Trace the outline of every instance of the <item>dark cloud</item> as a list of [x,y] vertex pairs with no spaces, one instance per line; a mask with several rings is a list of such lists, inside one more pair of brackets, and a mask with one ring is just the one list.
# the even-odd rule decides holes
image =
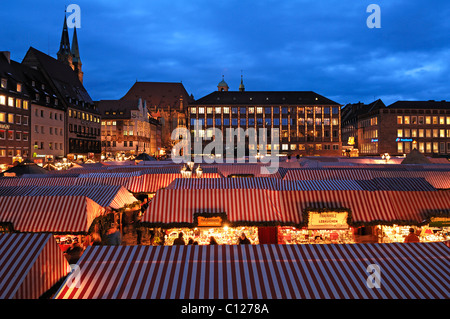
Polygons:
[[[81,8],[81,28],[78,33],[86,87],[94,99],[108,99],[121,98],[135,81],[182,81],[187,90],[197,98],[212,92],[224,74],[231,89],[237,90],[242,72],[247,90],[313,90],[342,104],[359,101],[370,102],[375,98],[382,98],[387,105],[398,99],[450,99],[448,87],[449,43],[449,21],[450,5],[443,1],[310,1],[237,1],[233,0],[217,2],[204,0],[192,1],[139,0],[135,1],[83,1],[76,2]],[[29,45],[55,56],[58,49],[63,18],[64,4],[55,5],[55,0],[35,1],[19,1],[2,4],[0,36],[3,50],[11,51],[13,59],[21,61]],[[370,3],[377,3],[381,9],[381,29],[369,29],[365,23],[369,13],[365,10]]]

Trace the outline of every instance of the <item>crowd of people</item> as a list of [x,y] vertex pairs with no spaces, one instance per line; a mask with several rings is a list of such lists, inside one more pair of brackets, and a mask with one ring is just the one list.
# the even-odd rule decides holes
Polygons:
[[[173,245],[186,245],[183,232],[179,232],[177,238],[173,241]],[[238,240],[238,244],[251,244],[250,240],[246,237],[245,233],[241,233],[241,234]],[[218,243],[214,236],[211,236],[209,240],[209,245],[218,245]],[[198,245],[198,242],[193,239],[194,238],[189,238],[187,245]]]

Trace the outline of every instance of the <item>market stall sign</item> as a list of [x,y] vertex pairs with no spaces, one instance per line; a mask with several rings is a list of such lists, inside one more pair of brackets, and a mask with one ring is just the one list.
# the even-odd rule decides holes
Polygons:
[[349,226],[347,220],[348,216],[348,212],[338,212],[328,211],[324,212],[310,211],[308,214],[308,229],[347,229]]
[[221,217],[220,216],[210,217],[206,217],[198,216],[197,219],[197,226],[202,227],[202,226],[211,227],[221,227],[223,223],[223,221]]
[[431,219],[430,217],[430,222],[428,226],[431,227],[450,227],[450,217],[432,217]]

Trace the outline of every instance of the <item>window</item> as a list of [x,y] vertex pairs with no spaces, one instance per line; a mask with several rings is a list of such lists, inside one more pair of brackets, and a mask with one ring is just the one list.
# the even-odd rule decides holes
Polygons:
[[247,109],[245,107],[241,107],[240,110],[240,114],[242,115],[246,115]]
[[216,118],[215,121],[215,125],[217,126],[221,126],[221,119],[220,118]]
[[322,144],[316,144],[315,147],[316,150],[318,151],[322,150]]
[[437,116],[433,116],[433,124],[438,124],[438,117]]
[[430,116],[426,116],[425,119],[425,124],[429,125],[430,123],[431,125],[431,117]]
[[398,129],[397,132],[397,137],[403,137],[403,130],[402,129]]
[[223,122],[224,126],[229,126],[230,122],[230,119],[228,118],[224,118]]
[[403,153],[403,144],[404,143],[400,142],[398,143],[397,144],[397,152],[399,153]]
[[439,124],[444,125],[445,123],[445,117],[441,116],[439,119]]
[[262,114],[263,112],[263,108],[261,107],[257,107],[257,114]]
[[240,125],[241,127],[245,127],[246,125],[246,118],[241,118],[240,121]]
[[299,144],[299,150],[305,150],[305,144]]
[[205,112],[205,111],[204,107],[199,107],[198,110],[199,115],[200,114],[204,114]]
[[332,110],[333,114],[338,114],[339,112],[339,108],[337,107],[333,107]]
[[265,110],[265,114],[271,114],[271,108],[270,107],[266,107]]
[[6,97],[4,95],[0,95],[0,103],[1,105],[5,105],[6,103]]
[[13,107],[14,107],[14,98],[10,97],[8,99],[8,106]]
[[195,107],[192,107],[191,110],[191,114],[196,114],[196,110],[197,111]]
[[22,103],[21,99],[16,99],[16,104],[15,102],[16,108],[21,108],[21,101]]
[[14,114],[10,114],[12,113],[8,114],[8,123],[14,123]]
[[22,132],[18,131],[16,131],[15,135],[15,139],[19,141],[20,141],[22,136]]
[[6,120],[6,113],[4,112],[0,112],[0,122],[5,122]]
[[8,140],[13,140],[14,138],[14,131],[12,130],[8,130],[7,132]]
[[228,107],[224,107],[223,110],[224,115],[225,114],[229,114],[230,108]]
[[284,151],[289,150],[289,145],[287,144],[282,144],[282,150]]
[[419,125],[423,125],[424,123],[424,117],[423,116],[419,116],[418,119],[418,123]]
[[248,110],[249,115],[250,114],[254,114],[255,110],[255,108],[253,107],[249,107]]
[[17,114],[16,113],[15,119],[16,117],[16,124],[21,124],[22,120],[22,116]]
[[417,116],[412,116],[411,119],[411,124],[417,124]]
[[207,107],[207,114],[212,114],[213,112],[213,108],[211,107]]
[[397,124],[403,124],[403,117],[401,116],[397,116]]
[[404,124],[410,124],[410,117],[408,116],[404,116]]
[[221,114],[221,107],[215,107],[215,113],[217,114]]
[[271,119],[269,118],[265,118],[265,125],[267,126],[271,126]]
[[2,78],[1,81],[1,88],[6,88],[7,86],[7,79]]
[[441,138],[445,138],[445,129],[440,129],[440,132],[439,137]]

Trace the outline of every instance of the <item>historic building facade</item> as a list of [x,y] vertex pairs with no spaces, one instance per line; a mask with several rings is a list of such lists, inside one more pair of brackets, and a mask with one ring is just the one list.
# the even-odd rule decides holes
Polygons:
[[10,165],[17,161],[19,162],[26,158],[30,155],[30,116],[31,102],[30,98],[32,95],[27,86],[27,79],[25,75],[23,66],[17,62],[10,59],[10,52],[0,52],[0,149],[0,164],[5,165]]
[[159,137],[159,146],[156,131],[161,126],[150,120],[145,101],[140,100],[99,100],[96,104],[101,114],[102,120],[101,132],[102,140],[102,155],[106,158],[114,158],[127,157],[144,153],[151,155],[156,155],[157,148],[161,146]]
[[359,150],[360,155],[378,155],[386,153],[399,156],[410,153],[413,148],[428,156],[437,155],[446,156],[450,155],[450,101],[399,101],[387,106],[379,100],[368,105],[360,105],[359,110],[351,105],[346,105],[343,110],[342,129],[345,142],[354,135],[355,145]]

